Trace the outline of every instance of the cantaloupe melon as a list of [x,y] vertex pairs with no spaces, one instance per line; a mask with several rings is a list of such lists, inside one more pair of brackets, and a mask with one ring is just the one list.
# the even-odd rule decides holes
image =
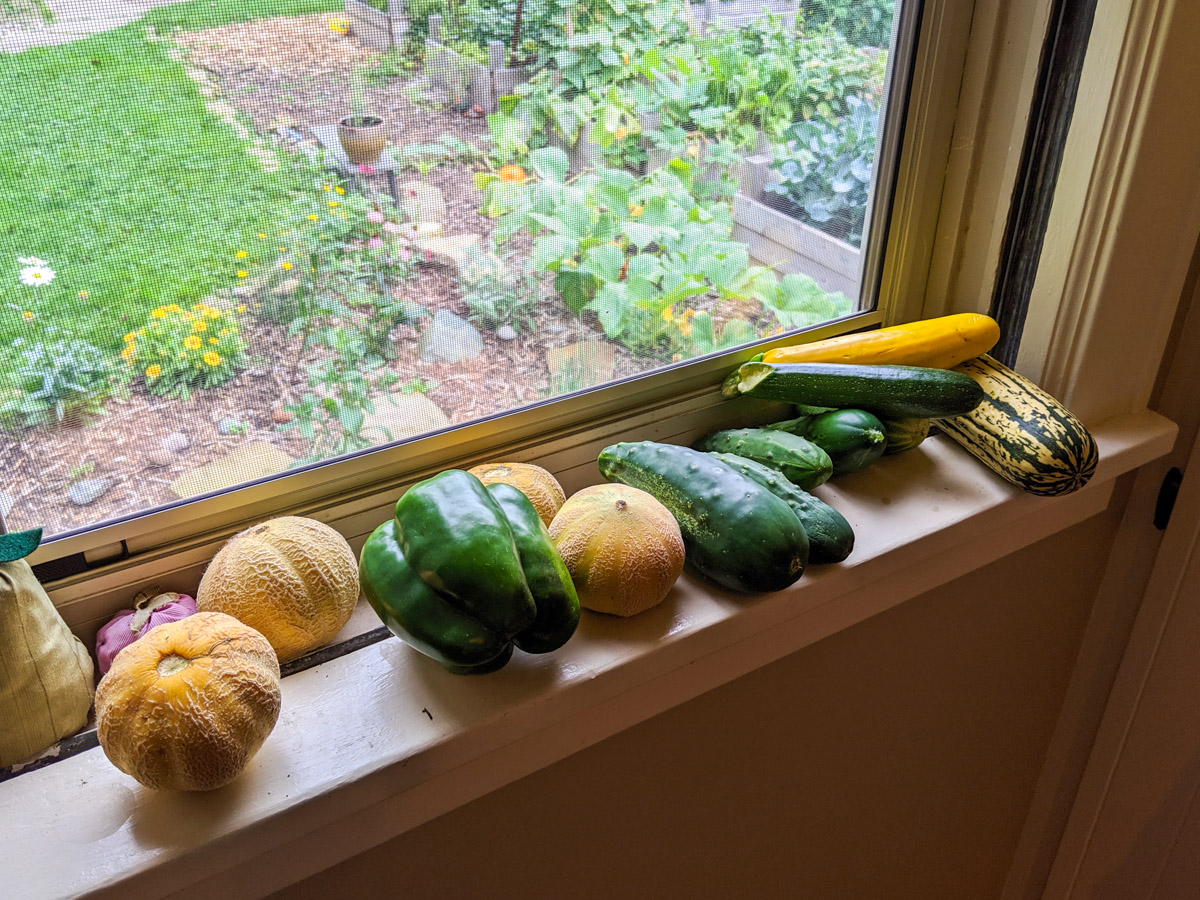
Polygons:
[[533,504],[544,524],[549,525],[565,501],[565,492],[555,477],[547,470],[534,464],[510,462],[479,464],[468,470],[485,485],[499,482],[509,484],[520,490]]
[[273,729],[280,710],[280,672],[275,653],[263,635],[223,613],[201,612],[183,619],[160,625],[119,652],[97,689],[95,700],[99,743],[114,766],[148,787],[161,790],[213,790],[238,777]]
[[551,536],[575,583],[581,606],[590,610],[624,616],[632,616],[655,606],[663,601],[683,570],[685,551],[679,526],[667,508],[647,492],[617,482],[585,488],[568,499],[550,525]]
[[207,567],[196,595],[197,610],[227,613],[262,633],[284,662],[301,656],[329,642],[347,622],[358,600],[359,588],[357,561],[347,542],[333,528],[312,519],[288,516],[265,521],[232,537]]

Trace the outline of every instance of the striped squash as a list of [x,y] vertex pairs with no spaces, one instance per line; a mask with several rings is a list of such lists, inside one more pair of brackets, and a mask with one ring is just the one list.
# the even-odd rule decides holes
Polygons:
[[942,431],[1006,480],[1033,494],[1048,496],[1068,494],[1082,487],[1094,474],[1099,458],[1094,439],[1080,421],[1054,398],[1033,383],[989,356],[985,355],[956,366],[954,370],[972,376],[987,395],[976,409],[965,415],[940,419],[938,424]]

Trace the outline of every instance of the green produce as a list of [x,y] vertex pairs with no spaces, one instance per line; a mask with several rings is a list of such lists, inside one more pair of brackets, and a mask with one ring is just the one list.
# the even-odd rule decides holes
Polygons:
[[[482,673],[501,668],[512,655],[514,645],[530,654],[557,650],[573,634],[579,619],[579,604],[571,579],[532,503],[518,489],[501,483],[485,488],[474,475],[453,469],[412,487],[397,504],[397,516],[376,528],[365,544],[358,564],[363,593],[389,630],[454,673]],[[423,562],[416,563],[411,548],[415,548]],[[471,594],[463,594],[463,585],[470,585]]]
[[613,444],[602,451],[597,462],[604,478],[644,490],[663,504],[679,523],[688,563],[723,587],[746,592],[775,591],[791,585],[801,576],[809,554],[809,539],[792,509],[773,493],[705,453],[679,446],[649,442]]
[[895,365],[854,365],[830,363],[782,363],[750,362],[742,365],[725,380],[722,391],[728,397],[747,395],[758,398],[839,409],[863,409],[882,416],[939,418],[967,414],[983,400],[983,391],[971,378],[958,371]]
[[503,511],[475,476],[452,468],[413,486],[398,500],[395,509],[399,543],[408,562],[425,582],[496,632],[511,636],[533,623],[537,610],[524,575],[512,532]]
[[398,541],[395,519],[383,523],[373,531],[363,548],[360,558],[360,580],[364,595],[386,626],[404,641],[457,674],[490,672],[502,667],[512,655],[513,643],[511,639],[490,629],[427,585],[408,564]]
[[841,562],[851,553],[854,543],[854,533],[846,519],[835,509],[786,480],[778,471],[749,459],[732,454],[712,453],[713,457],[766,488],[789,505],[805,529],[810,545],[810,563],[816,564]]
[[503,510],[513,534],[526,580],[537,609],[537,615],[532,625],[517,634],[513,640],[518,648],[529,653],[546,653],[560,648],[575,632],[580,616],[580,604],[570,573],[555,547],[548,530],[535,507],[521,490],[506,483],[493,483],[486,487]]
[[886,445],[884,425],[877,417],[863,410],[843,409],[805,416],[765,426],[769,430],[779,430],[805,438],[826,451],[832,461],[833,475],[842,475],[861,470],[883,455]]
[[987,398],[970,414],[939,421],[941,430],[1005,479],[1030,493],[1048,496],[1068,494],[1081,488],[1094,474],[1098,461],[1098,452],[1094,439],[1083,424],[1054,398],[1036,385],[989,356],[985,355],[957,366],[955,371],[977,380]]
[[730,453],[754,460],[778,470],[790,481],[805,489],[810,489],[824,483],[835,470],[828,454],[813,442],[788,432],[753,428],[720,431],[706,436],[697,443],[697,448],[704,451]]
[[907,418],[885,418],[881,419],[885,429],[886,443],[885,455],[891,455],[913,449],[921,444],[929,434],[931,422],[928,418],[913,417]]

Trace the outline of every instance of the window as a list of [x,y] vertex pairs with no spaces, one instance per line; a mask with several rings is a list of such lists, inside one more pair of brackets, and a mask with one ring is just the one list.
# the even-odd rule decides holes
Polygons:
[[[0,280],[0,509],[12,527],[46,526],[48,538],[94,533],[89,543],[162,529],[149,513],[352,455],[385,445],[523,409],[544,423],[552,399],[666,369],[685,380],[689,362],[875,309],[917,21],[916,6],[888,0],[714,0],[698,3],[621,0],[375,2],[191,0],[65,44],[40,45],[35,7],[15,8],[17,42],[2,63],[14,90],[7,102],[0,249],[9,274]],[[308,473],[317,482],[341,478],[336,465]]]

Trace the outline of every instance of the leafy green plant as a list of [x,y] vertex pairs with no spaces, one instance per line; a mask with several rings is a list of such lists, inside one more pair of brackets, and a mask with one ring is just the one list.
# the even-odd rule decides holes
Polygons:
[[802,0],[801,14],[805,23],[809,25],[826,25],[840,33],[851,43],[876,47],[887,47],[890,39],[896,0]]
[[0,395],[0,425],[14,430],[63,420],[67,418],[82,419],[101,412],[105,401],[113,392],[117,382],[116,368],[103,351],[86,341],[68,336],[49,340],[57,330],[53,329],[41,340],[31,343],[19,337],[13,343],[13,367],[0,378],[7,382],[7,396]]
[[486,267],[461,278],[459,284],[460,295],[469,308],[468,321],[487,328],[496,328],[507,325],[519,332],[535,330],[537,308],[539,304],[540,285],[537,277],[532,273],[518,270],[515,257],[511,256],[498,266]]
[[120,356],[128,368],[138,370],[148,391],[153,394],[188,398],[193,389],[216,387],[228,381],[245,362],[245,344],[242,338],[240,316],[246,310],[243,305],[220,307],[200,302],[185,310],[177,304],[160,305],[151,311],[143,326],[126,334]]
[[848,116],[833,122],[814,120],[797,123],[788,131],[789,141],[774,165],[781,181],[766,186],[766,190],[784,200],[789,211],[801,219],[857,246],[861,241],[875,152],[878,110],[852,96],[847,101],[851,111]]

